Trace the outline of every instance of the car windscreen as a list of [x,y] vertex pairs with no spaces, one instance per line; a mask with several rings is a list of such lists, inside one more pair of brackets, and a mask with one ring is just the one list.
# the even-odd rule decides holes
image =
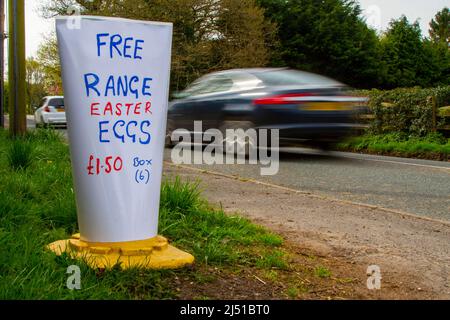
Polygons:
[[181,94],[183,98],[188,97],[206,94],[224,92],[230,90],[233,85],[233,83],[231,79],[224,76],[212,76],[205,78],[203,78],[195,82],[185,90]]
[[254,75],[263,81],[266,85],[271,86],[282,86],[305,85],[333,86],[338,86],[342,84],[332,79],[319,75],[307,72],[300,71],[294,70],[273,70],[271,71],[267,71],[255,73]]
[[64,99],[62,98],[54,98],[49,100],[48,105],[49,106],[57,108],[64,108]]

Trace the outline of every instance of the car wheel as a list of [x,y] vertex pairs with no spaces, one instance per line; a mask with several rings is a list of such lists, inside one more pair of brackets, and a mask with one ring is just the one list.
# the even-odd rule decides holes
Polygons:
[[222,153],[232,149],[234,150],[233,154],[242,154],[244,151],[246,157],[249,156],[253,148],[257,148],[257,137],[250,136],[247,138],[246,136],[228,137],[226,133],[227,129],[235,129],[233,130],[241,129],[245,132],[249,129],[254,129],[254,124],[250,121],[223,121],[219,129],[222,133],[223,137],[222,145],[221,143]]

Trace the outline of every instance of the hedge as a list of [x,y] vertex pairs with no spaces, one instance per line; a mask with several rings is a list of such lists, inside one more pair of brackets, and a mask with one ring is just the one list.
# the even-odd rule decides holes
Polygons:
[[369,125],[369,133],[374,134],[382,134],[398,132],[405,133],[412,136],[424,136],[431,132],[436,131],[436,129],[443,128],[447,125],[450,106],[450,85],[444,87],[432,88],[428,89],[414,88],[407,89],[403,88],[387,91],[383,91],[375,89],[368,91],[358,91],[357,94],[369,97],[369,111],[372,115]]

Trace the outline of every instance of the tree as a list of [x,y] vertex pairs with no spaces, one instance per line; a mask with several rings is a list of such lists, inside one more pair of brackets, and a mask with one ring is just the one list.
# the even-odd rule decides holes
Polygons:
[[29,114],[34,112],[33,106],[34,107],[38,106],[43,97],[47,95],[44,84],[45,74],[42,65],[37,61],[33,58],[26,59],[26,84],[27,100],[26,98],[27,106],[27,111]]
[[43,12],[48,16],[65,13],[70,5],[77,5],[83,14],[110,16],[117,16],[134,19],[172,22],[174,27],[173,39],[171,89],[180,90],[200,76],[211,71],[239,67],[259,67],[268,64],[270,52],[265,43],[275,31],[274,26],[264,20],[264,11],[255,4],[255,0],[107,0],[95,0],[91,1],[81,0],[49,0],[43,8]]
[[423,86],[431,87],[432,86],[441,86],[450,85],[450,51],[447,44],[444,42],[435,42],[425,39],[423,43],[425,53],[424,57],[425,75],[425,79],[428,75],[428,83],[424,83]]
[[254,67],[265,66],[269,61],[269,52],[267,49],[265,41],[265,31],[268,26],[270,35],[275,29],[268,25],[264,18],[264,11],[255,5],[253,0],[242,0],[238,1],[232,0],[224,0],[220,2],[220,7],[214,29],[215,36],[211,38],[213,63],[219,69]]
[[450,43],[450,11],[447,7],[442,10],[436,14],[435,18],[430,23],[430,27],[429,32],[431,39],[435,42],[445,42],[449,47]]
[[278,34],[280,41],[280,45],[275,65],[284,64],[291,67],[320,73],[330,76],[357,87],[368,87],[375,86],[379,81],[379,73],[378,60],[379,54],[378,39],[374,30],[369,29],[361,17],[361,9],[354,1],[342,0],[324,0],[319,3],[315,0],[288,0],[284,1],[272,0],[259,0],[260,5],[265,9],[266,17],[278,24]]
[[58,95],[62,94],[62,90],[61,69],[59,59],[58,47],[57,46],[56,37],[53,35],[46,38],[40,46],[38,50],[37,57],[37,61],[40,65],[42,69],[42,73],[45,75],[43,81],[44,87],[48,94],[54,95]]
[[422,39],[421,30],[418,22],[410,23],[406,17],[402,16],[400,19],[391,21],[389,29],[383,36],[381,40],[382,54],[382,61],[385,67],[384,86],[388,88],[418,86],[428,87],[434,85],[437,78],[441,78],[440,74],[442,66],[438,65],[436,52],[434,52],[434,47],[427,43]]
[[[374,29],[369,28],[363,18],[361,9],[355,0],[121,0],[48,0],[42,11],[48,17],[59,14],[67,14],[69,6],[76,5],[83,14],[121,17],[144,20],[170,21],[174,25],[171,74],[171,90],[180,90],[203,74],[218,70],[236,68],[270,66],[287,66],[327,75],[357,88],[411,86],[421,85],[425,87],[449,83],[450,60],[448,46],[448,8],[443,9],[430,24],[432,41],[424,39],[417,23],[410,23],[405,17],[392,21],[388,30],[379,37]],[[39,59],[45,67],[47,89],[60,87],[60,69],[55,40],[44,43]]]

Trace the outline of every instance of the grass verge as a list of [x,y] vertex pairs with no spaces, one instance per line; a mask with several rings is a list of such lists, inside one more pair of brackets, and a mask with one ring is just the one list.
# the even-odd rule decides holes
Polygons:
[[430,134],[425,137],[408,137],[407,135],[395,133],[397,134],[373,135],[365,135],[352,138],[338,145],[338,149],[342,151],[361,152],[384,155],[405,157],[426,159],[447,161],[450,160],[450,140],[437,133]]
[[[57,257],[43,248],[54,240],[66,238],[77,231],[77,220],[68,147],[53,130],[38,130],[18,140],[10,139],[6,131],[0,131],[0,234],[0,299],[165,299],[178,297],[173,285],[173,279],[188,271],[184,270],[173,271],[115,270],[101,272],[92,270],[79,261],[72,261],[67,256]],[[163,183],[161,196],[160,233],[167,237],[176,245],[194,254],[198,266],[211,266],[220,268],[237,264],[251,266],[261,260],[265,266],[282,265],[281,256],[275,252],[282,242],[281,238],[237,216],[228,216],[219,210],[213,210],[201,199],[195,184],[184,183],[176,179]],[[82,290],[72,292],[66,288],[67,275],[66,268],[73,264],[80,265],[82,272]],[[193,276],[199,279],[209,278],[194,271]],[[256,254],[258,250],[267,252],[267,259]]]
[[[83,262],[71,260],[67,255],[59,257],[44,249],[46,245],[56,240],[67,238],[77,231],[77,219],[68,146],[55,131],[39,129],[18,140],[10,139],[6,131],[0,130],[0,299],[212,299],[277,299],[311,297],[317,298],[341,295],[340,282],[334,279],[325,279],[315,271],[322,262],[303,258],[284,245],[281,237],[237,215],[227,215],[222,210],[213,208],[201,198],[196,184],[184,182],[177,178],[166,180],[162,183],[159,231],[178,247],[192,253],[196,259],[194,266],[178,270],[147,270],[135,269],[91,270]],[[81,290],[70,291],[66,285],[68,279],[67,268],[74,264],[81,268]],[[345,289],[346,295],[353,291]]]

